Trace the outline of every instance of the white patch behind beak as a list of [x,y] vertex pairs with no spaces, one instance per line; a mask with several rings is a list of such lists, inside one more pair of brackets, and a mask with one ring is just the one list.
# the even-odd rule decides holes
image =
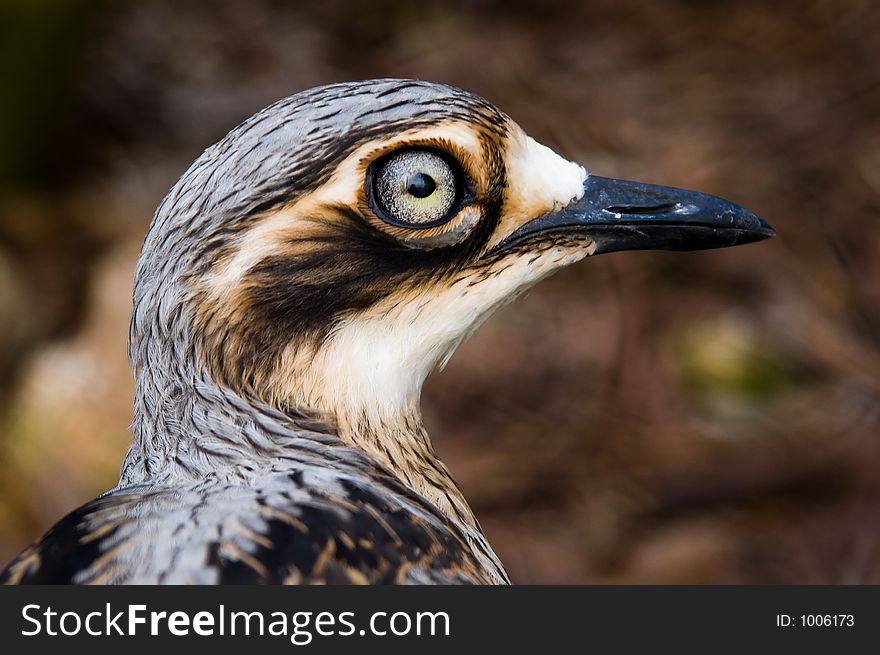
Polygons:
[[537,142],[514,125],[509,138],[505,155],[507,182],[504,213],[489,245],[489,250],[527,222],[549,212],[557,210],[582,197],[584,193],[584,183],[589,175],[583,166],[565,159],[546,146]]
[[519,131],[510,141],[507,169],[509,185],[513,192],[523,196],[527,195],[536,203],[549,210],[561,208],[582,197],[584,193],[584,183],[588,175],[584,167],[568,160],[524,133]]

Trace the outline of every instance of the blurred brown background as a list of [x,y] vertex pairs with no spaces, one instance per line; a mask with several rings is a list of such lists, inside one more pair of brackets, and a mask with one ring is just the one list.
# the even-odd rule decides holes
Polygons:
[[600,174],[696,188],[738,201],[765,217],[780,233],[773,241],[730,250],[687,254],[631,253],[595,258],[563,272],[490,321],[427,386],[424,412],[436,444],[463,487],[516,582],[740,583],[880,583],[880,70],[880,5],[869,0],[784,2],[482,1],[459,5],[436,2],[302,3],[229,0],[207,3],[154,0],[91,2],[6,0],[0,8],[0,422],[0,560],[5,561],[64,513],[114,484],[127,443],[133,387],[125,354],[133,266],[154,207],[187,164],[240,120],[279,97],[324,82],[380,76],[420,77],[460,85],[493,100],[537,138]]

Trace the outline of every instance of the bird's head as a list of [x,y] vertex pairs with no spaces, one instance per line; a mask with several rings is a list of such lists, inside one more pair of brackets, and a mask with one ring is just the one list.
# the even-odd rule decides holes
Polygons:
[[137,367],[177,367],[188,375],[204,374],[220,384],[274,406],[312,411],[340,422],[372,424],[416,417],[423,379],[495,310],[559,268],[600,252],[656,248],[681,250],[728,246],[765,238],[773,232],[760,218],[731,203],[703,194],[594,176],[527,136],[517,124],[485,100],[449,86],[409,80],[378,80],[322,87],[294,95],[253,116],[204,153],[183,176],[160,207],[146,241],[137,277],[131,351]]

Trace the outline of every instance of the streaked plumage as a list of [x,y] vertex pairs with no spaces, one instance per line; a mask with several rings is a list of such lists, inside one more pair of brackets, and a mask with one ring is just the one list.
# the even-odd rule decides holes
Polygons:
[[595,252],[650,247],[681,249],[730,245],[769,236],[769,227],[742,209],[707,196],[596,178],[528,138],[512,120],[481,98],[447,86],[409,80],[378,80],[321,87],[294,95],[253,116],[198,158],[160,205],[146,239],[136,273],[130,354],[137,381],[132,443],[116,488],[67,516],[2,572],[5,582],[144,583],[504,583],[509,579],[449,472],[436,456],[421,422],[419,397],[423,380],[498,307],[555,270]]

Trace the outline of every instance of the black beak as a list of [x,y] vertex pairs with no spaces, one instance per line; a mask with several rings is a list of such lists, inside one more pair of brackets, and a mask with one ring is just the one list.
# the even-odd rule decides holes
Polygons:
[[693,250],[726,247],[748,243],[774,236],[775,232],[765,221],[744,208],[715,196],[674,188],[590,175],[585,182],[583,197],[560,210],[552,212],[524,224],[493,249],[496,253],[538,238],[559,234],[582,234],[596,244],[595,254],[627,250]]

